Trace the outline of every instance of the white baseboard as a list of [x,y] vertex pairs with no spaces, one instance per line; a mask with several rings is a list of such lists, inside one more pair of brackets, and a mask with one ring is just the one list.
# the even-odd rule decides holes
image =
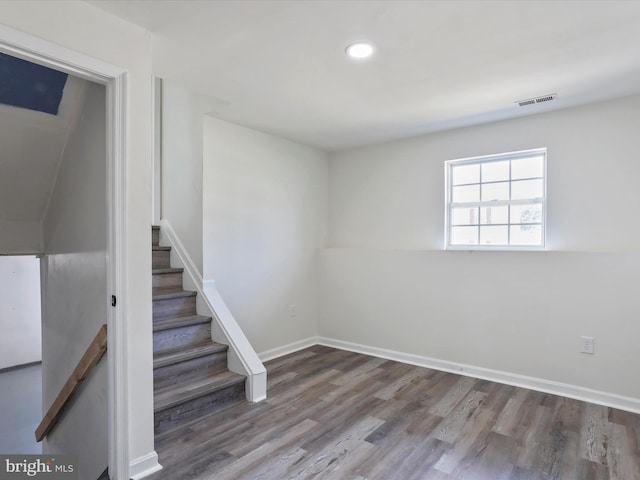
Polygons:
[[263,363],[270,360],[293,353],[306,348],[319,344],[319,337],[314,336],[279,347],[274,348],[258,354],[258,356]]
[[475,366],[406,353],[323,337],[310,337],[310,338],[264,352],[259,356],[263,361],[270,360],[317,344],[391,360],[418,366],[486,380],[556,395],[636,413],[640,413],[640,399],[586,388],[558,382]]
[[130,463],[129,471],[131,480],[138,480],[150,475],[162,469],[162,467],[158,461],[158,457],[157,452],[153,451],[142,457],[137,458]]

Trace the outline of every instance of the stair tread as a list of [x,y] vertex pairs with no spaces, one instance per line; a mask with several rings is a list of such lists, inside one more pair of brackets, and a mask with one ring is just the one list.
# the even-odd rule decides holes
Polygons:
[[178,290],[176,291],[153,294],[153,300],[163,300],[167,299],[185,297],[196,296],[197,292],[193,291]]
[[171,247],[170,246],[166,246],[152,245],[152,250],[155,251],[170,251],[171,249]]
[[186,315],[188,316],[171,317],[156,319],[153,320],[153,331],[156,332],[178,327],[189,326],[211,322],[212,318],[210,317],[199,315]]
[[228,346],[220,343],[210,341],[206,343],[187,348],[181,347],[176,349],[157,352],[157,354],[154,358],[154,369],[163,367],[213,354],[224,352],[228,351]]
[[156,268],[152,269],[152,274],[156,275],[157,274],[179,273],[183,273],[184,269],[182,268],[165,267],[161,268]]
[[240,383],[245,381],[246,377],[230,371],[225,371],[213,375],[171,385],[163,389],[156,391],[154,398],[154,412],[159,412],[186,402]]

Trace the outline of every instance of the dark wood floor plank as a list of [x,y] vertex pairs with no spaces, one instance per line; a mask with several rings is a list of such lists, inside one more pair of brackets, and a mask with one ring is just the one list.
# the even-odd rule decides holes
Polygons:
[[[287,478],[292,479],[307,479],[326,478],[340,466],[345,464],[356,449],[365,448],[370,448],[366,444],[363,439],[381,425],[382,421],[373,417],[365,416],[350,424],[351,426],[344,428],[340,436],[334,436],[304,462],[297,464],[294,472],[288,472]],[[310,450],[302,446],[306,451]]]
[[520,467],[525,471],[530,471],[540,464],[542,452],[545,452],[545,446],[548,441],[548,434],[551,428],[551,424],[553,417],[553,410],[547,406],[538,405],[532,406],[533,412],[531,422],[521,422],[518,426],[517,433],[514,438],[518,441],[518,450],[515,462],[516,466]]
[[[435,466],[436,469],[442,472],[452,474],[456,469],[464,471],[461,467],[468,459],[474,458],[480,454],[485,447],[483,440],[489,433],[491,424],[494,417],[493,413],[482,408],[478,408],[473,411],[473,419],[462,424],[457,431],[455,437],[447,435],[444,437],[449,438],[456,442],[451,444],[452,448],[444,454]],[[440,427],[436,427],[436,432],[440,432]],[[438,437],[438,433],[433,436]]]
[[482,455],[467,455],[458,465],[452,473],[455,478],[461,477],[476,478],[480,479],[489,478],[493,480],[508,480],[512,479],[514,466],[512,463],[516,447],[514,439],[491,431],[486,436],[482,436],[476,444],[479,448],[475,449]]
[[469,424],[473,425],[473,420],[481,413],[487,413],[481,408],[486,397],[484,393],[472,390],[457,404],[457,408],[444,418],[436,428],[435,437],[444,442],[453,444],[461,435],[468,433]]
[[457,403],[465,397],[473,387],[476,381],[477,380],[469,377],[457,377],[455,382],[449,390],[449,391],[439,398],[437,403],[430,408],[429,409],[429,413],[445,417],[456,407]]
[[415,367],[412,370],[396,380],[384,386],[380,391],[376,393],[376,397],[385,400],[389,400],[397,396],[400,392],[416,382],[416,381],[427,374],[429,372],[423,368]]
[[598,463],[580,458],[577,462],[575,479],[586,480],[609,480],[610,478],[608,468]]
[[630,447],[626,428],[622,425],[608,423],[608,429],[607,462],[609,477],[611,479],[621,480],[627,478],[635,479],[640,478],[640,466],[637,461],[633,461],[634,457],[634,453]]
[[[256,448],[251,449],[236,457],[240,460],[231,468],[217,472],[216,479],[223,480],[234,480],[238,478],[268,479],[275,478],[285,473],[289,466],[297,462],[306,455],[305,451],[297,446],[306,433],[318,424],[312,420],[306,419],[293,425],[281,436],[277,440],[273,439],[262,443]],[[266,458],[261,450],[265,448],[270,452]]]
[[243,403],[210,415],[157,442],[156,449],[165,468],[149,480],[283,480],[287,479],[380,480],[640,480],[640,415],[520,388],[413,366],[321,346],[315,346],[266,363],[270,398],[258,404]]
[[520,389],[510,398],[509,398],[505,406],[498,416],[496,422],[492,428],[492,431],[501,434],[511,436],[515,436],[518,427],[522,418],[522,407],[526,399],[527,399],[528,391],[524,389]]
[[343,386],[355,383],[359,383],[364,380],[368,380],[371,375],[371,371],[379,368],[382,363],[388,362],[384,359],[372,357],[364,363],[357,367],[346,371],[340,376],[333,380],[331,383],[339,386]]
[[399,438],[405,438],[402,434],[412,422],[418,421],[421,415],[420,405],[418,401],[410,403],[400,402],[398,404],[399,408],[392,411],[381,425],[364,440],[370,443],[378,445],[382,445],[389,442],[393,443]]

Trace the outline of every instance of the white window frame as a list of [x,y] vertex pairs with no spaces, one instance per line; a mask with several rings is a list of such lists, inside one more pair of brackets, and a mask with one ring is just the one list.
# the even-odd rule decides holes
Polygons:
[[[531,251],[546,250],[547,191],[546,187],[547,169],[547,148],[537,148],[528,150],[450,160],[445,162],[445,229],[444,250],[493,250],[516,251]],[[528,204],[533,202],[540,203],[542,208],[541,231],[542,241],[541,245],[451,245],[451,209],[463,205],[476,205],[480,207],[490,205],[507,205]],[[539,198],[485,202],[479,201],[466,204],[455,204],[451,201],[452,191],[452,177],[451,172],[453,166],[479,164],[532,157],[543,155],[543,172],[542,176],[543,190],[543,196]],[[512,225],[509,218],[508,226]],[[481,177],[479,185],[483,184]],[[509,184],[513,181],[510,177]]]

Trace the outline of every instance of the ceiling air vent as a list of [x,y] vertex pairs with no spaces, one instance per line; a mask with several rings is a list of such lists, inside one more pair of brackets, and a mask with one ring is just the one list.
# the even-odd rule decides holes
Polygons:
[[515,102],[516,103],[521,107],[550,101],[557,99],[557,94],[550,94],[548,95],[547,95],[530,99],[522,100]]

